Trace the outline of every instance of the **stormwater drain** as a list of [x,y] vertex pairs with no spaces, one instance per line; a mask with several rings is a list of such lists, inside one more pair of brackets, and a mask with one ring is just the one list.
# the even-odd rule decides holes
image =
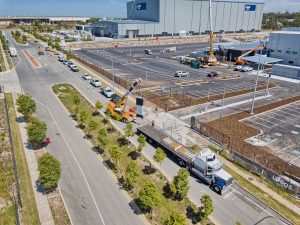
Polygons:
[[300,133],[296,131],[291,131],[291,133],[296,135]]

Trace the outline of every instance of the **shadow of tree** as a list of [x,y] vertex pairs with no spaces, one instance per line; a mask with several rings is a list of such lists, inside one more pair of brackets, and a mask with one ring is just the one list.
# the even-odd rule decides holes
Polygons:
[[128,142],[126,138],[125,137],[121,137],[117,139],[118,145],[121,147],[128,144]]
[[146,165],[143,170],[143,173],[147,175],[148,175],[152,174],[156,172],[156,169],[150,165]]
[[109,159],[107,160],[106,160],[103,162],[106,167],[111,170],[116,170],[116,165]]
[[193,224],[196,224],[201,221],[201,216],[198,210],[197,210],[193,207],[190,205],[186,208],[186,215],[188,219],[192,221]]

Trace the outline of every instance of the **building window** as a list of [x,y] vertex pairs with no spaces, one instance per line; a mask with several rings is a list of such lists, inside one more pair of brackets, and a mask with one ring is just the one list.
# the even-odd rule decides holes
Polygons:
[[292,52],[293,55],[297,55],[299,53],[295,51]]
[[282,53],[282,50],[277,50],[278,53]]
[[286,51],[286,54],[291,54],[291,51]]
[[289,64],[293,64],[293,61],[288,61]]

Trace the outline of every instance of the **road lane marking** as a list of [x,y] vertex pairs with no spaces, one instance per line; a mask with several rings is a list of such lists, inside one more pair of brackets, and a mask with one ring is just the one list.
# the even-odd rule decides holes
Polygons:
[[84,173],[82,168],[79,163],[67,140],[66,139],[56,120],[53,115],[48,106],[45,105],[36,99],[34,99],[35,101],[41,105],[46,108],[49,113],[51,117],[54,122],[55,125],[58,129],[67,146],[67,147],[75,161],[85,181],[88,188],[88,190],[90,194],[98,212],[100,218],[103,225],[106,225],[104,221],[103,217],[97,203],[93,194],[90,186]]

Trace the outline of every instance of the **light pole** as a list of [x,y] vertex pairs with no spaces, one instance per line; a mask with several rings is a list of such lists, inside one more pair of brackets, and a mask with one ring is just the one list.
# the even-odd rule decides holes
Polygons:
[[224,106],[224,102],[225,94],[225,86],[224,88],[222,102],[222,108]]
[[147,67],[145,68],[146,70],[146,75],[145,73],[146,77],[146,88],[148,84],[148,76]]
[[271,74],[269,74],[267,81],[267,83],[265,92],[265,96],[269,95],[269,90],[268,89],[271,76]]
[[259,70],[261,65],[262,52],[262,48],[261,48],[259,60],[257,71],[257,73],[256,77],[254,90],[252,102],[251,111],[251,115],[255,114],[254,113],[255,100],[257,87],[259,74]]
[[113,80],[113,91],[114,93],[114,88],[115,84],[114,79],[114,71],[113,73],[114,67],[113,61],[113,57],[111,54],[112,66],[111,64],[112,67],[111,72]]

